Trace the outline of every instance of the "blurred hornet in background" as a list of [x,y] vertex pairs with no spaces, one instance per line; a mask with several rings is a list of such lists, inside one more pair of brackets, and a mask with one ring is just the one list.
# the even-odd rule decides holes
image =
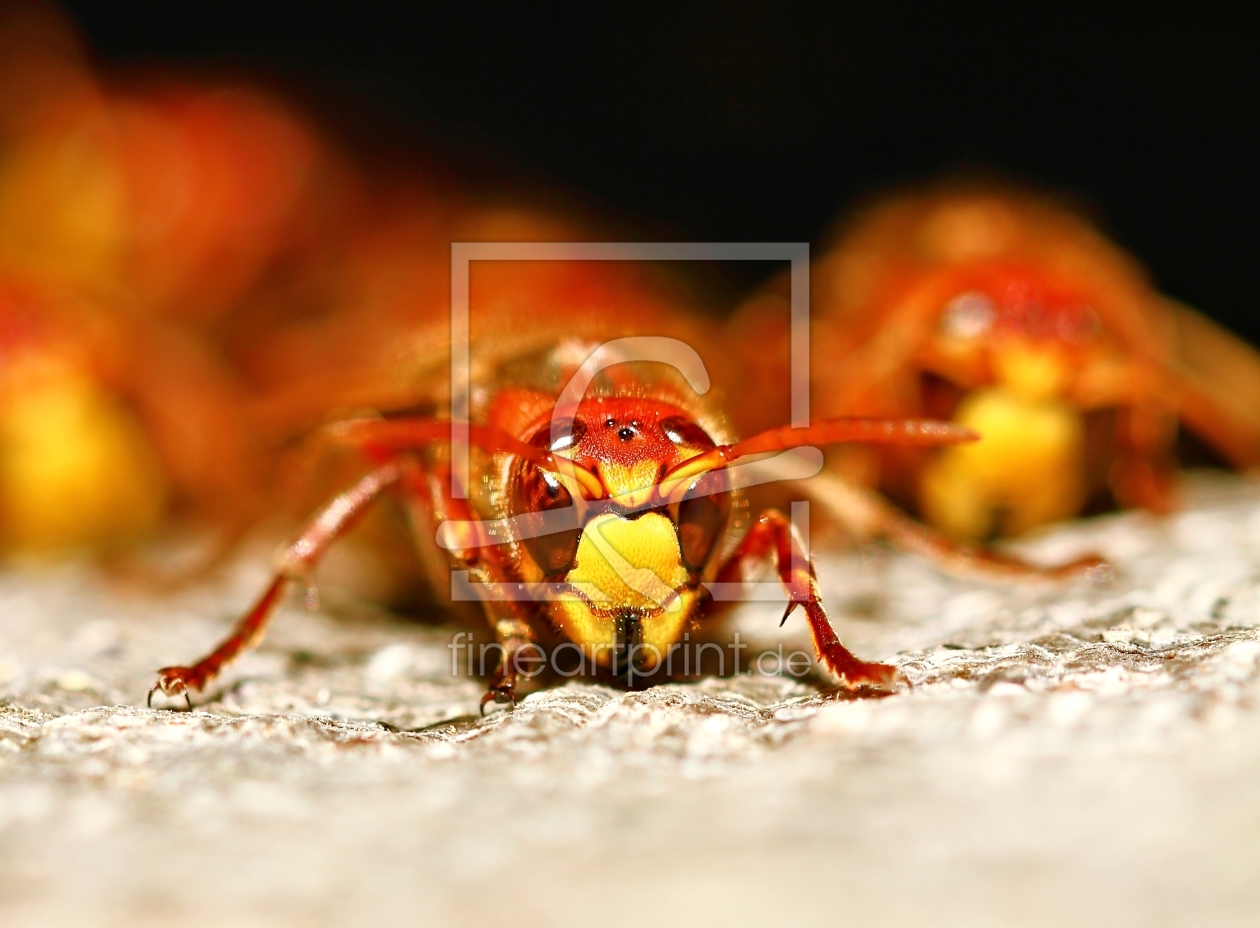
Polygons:
[[[1080,216],[1051,199],[1016,187],[977,183],[930,186],[892,197],[858,213],[811,268],[812,410],[819,416],[927,416],[947,419],[983,434],[980,444],[944,449],[841,449],[829,462],[834,471],[884,490],[952,538],[973,540],[1018,534],[1033,527],[1113,505],[1166,512],[1175,504],[1175,445],[1179,422],[1237,469],[1260,464],[1260,355],[1201,315],[1158,294],[1139,266]],[[749,395],[771,399],[745,409],[742,425],[757,429],[782,414],[787,351],[786,283],[779,280],[747,302],[731,323],[731,338],[756,385]]]
[[7,551],[89,548],[136,541],[175,516],[238,528],[259,513],[265,456],[245,417],[247,388],[219,347],[222,329],[270,271],[309,248],[353,203],[355,183],[343,163],[303,120],[270,97],[234,83],[183,84],[163,75],[102,78],[90,70],[73,28],[49,8],[23,3],[0,15],[0,446],[0,548]]
[[196,339],[179,329],[158,324],[141,325],[70,293],[0,279],[0,553],[53,553],[83,548],[110,549],[149,537],[175,512],[206,516],[197,506],[219,505],[218,520],[257,496],[248,479],[261,476],[241,418],[246,398],[229,371]]
[[274,267],[299,256],[344,219],[358,186],[345,162],[305,120],[272,96],[232,79],[183,80],[163,72],[98,75],[88,67],[74,31],[53,12],[20,5],[0,25],[0,266],[100,299],[122,312],[153,315],[204,325],[232,312]]

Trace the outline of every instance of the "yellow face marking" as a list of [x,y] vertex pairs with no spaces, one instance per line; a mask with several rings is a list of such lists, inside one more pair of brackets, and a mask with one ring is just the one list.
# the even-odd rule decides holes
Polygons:
[[666,611],[653,616],[644,617],[642,621],[643,635],[642,645],[643,651],[641,664],[644,669],[649,669],[668,654],[671,647],[679,641],[686,623],[693,614],[699,603],[699,591],[685,591],[675,601],[678,607]]
[[623,505],[632,507],[645,504],[651,499],[660,469],[659,463],[652,460],[643,460],[628,466],[624,464],[613,462],[601,462],[595,468],[610,497],[615,498]]
[[565,578],[579,593],[563,595],[553,607],[553,617],[563,633],[589,655],[593,650],[599,663],[607,663],[617,642],[616,611],[632,609],[640,615],[643,632],[644,657],[651,662],[665,655],[698,603],[696,591],[684,590],[690,576],[682,563],[674,524],[660,513],[647,513],[631,521],[609,513],[595,517],[584,529],[574,567]]
[[689,575],[682,563],[676,532],[672,522],[660,513],[648,513],[630,521],[612,514],[603,514],[591,520],[584,529],[576,559],[576,566],[566,575],[566,581],[581,591],[599,608],[616,609],[630,608],[655,611],[665,608],[675,592],[686,584]]
[[[609,665],[617,647],[617,624],[614,615],[593,610],[577,596],[567,594],[552,604],[552,617],[567,638],[580,648],[584,656],[603,666]],[[641,617],[642,643],[635,655],[637,669],[648,672],[667,656],[670,650],[679,640],[688,621],[698,607],[700,593],[694,590],[686,590],[674,600],[679,608]]]

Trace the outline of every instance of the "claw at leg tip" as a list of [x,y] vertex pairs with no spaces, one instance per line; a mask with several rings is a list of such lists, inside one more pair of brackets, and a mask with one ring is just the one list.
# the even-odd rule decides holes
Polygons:
[[155,692],[161,691],[168,696],[181,694],[185,696],[187,711],[192,711],[191,697],[187,688],[181,685],[177,692],[169,692],[164,685],[162,680],[160,680],[152,686],[148,692],[146,700],[146,706],[152,710],[152,698]]
[[480,704],[480,711],[483,718],[485,715],[485,708],[488,703],[492,702],[502,705],[510,705],[510,710],[514,710],[516,706],[516,700],[514,690],[500,687],[498,688],[492,688],[485,693],[481,699]]

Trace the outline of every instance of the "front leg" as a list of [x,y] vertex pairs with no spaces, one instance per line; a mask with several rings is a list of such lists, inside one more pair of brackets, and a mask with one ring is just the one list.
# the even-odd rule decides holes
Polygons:
[[202,691],[220,672],[225,665],[260,641],[276,611],[292,587],[306,577],[334,540],[342,536],[381,494],[402,477],[402,464],[393,461],[363,477],[356,486],[336,497],[280,556],[272,582],[262,596],[237,624],[231,633],[215,650],[192,665],[167,667],[158,671],[158,680],[150,690],[148,700],[150,707],[153,694],[159,690],[168,696],[185,695],[191,709],[190,690]]
[[[474,591],[489,583],[500,583],[514,575],[510,556],[504,547],[492,543],[481,531],[481,523],[467,498],[455,498],[450,491],[452,484],[449,462],[438,462],[425,469],[422,479],[414,481],[416,492],[406,496],[413,525],[445,526],[451,543],[448,553],[454,564],[469,569]],[[537,611],[536,604],[528,601],[486,599],[481,603],[494,635],[499,661],[491,675],[488,689],[480,701],[480,711],[483,716],[489,703],[514,707],[522,654],[531,650],[540,655],[533,626]]]
[[492,676],[488,690],[480,700],[480,711],[484,716],[487,703],[507,704],[514,709],[516,702],[515,689],[520,671],[519,665],[521,656],[526,650],[537,650],[533,632],[528,624],[518,619],[510,618],[499,618],[494,624],[496,643],[500,649],[498,666]]
[[781,512],[770,510],[763,513],[752,527],[733,557],[723,568],[719,581],[738,582],[743,563],[750,560],[763,561],[767,556],[773,559],[780,581],[789,594],[789,602],[783,617],[784,622],[798,605],[804,607],[816,656],[819,662],[848,686],[868,685],[889,690],[898,678],[897,668],[885,664],[862,661],[843,645],[821,603],[812,563],[806,555],[787,518]]

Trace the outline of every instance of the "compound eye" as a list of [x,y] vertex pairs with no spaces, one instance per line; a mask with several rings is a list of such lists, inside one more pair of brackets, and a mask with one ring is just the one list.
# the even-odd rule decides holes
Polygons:
[[537,435],[532,443],[548,448],[552,452],[558,452],[569,451],[580,444],[586,433],[586,426],[580,421],[572,419],[563,419],[553,424]]
[[987,333],[994,325],[997,315],[997,310],[992,300],[984,293],[977,291],[970,291],[954,297],[944,308],[940,321],[940,332],[948,337],[962,339],[975,339]]
[[664,419],[660,422],[660,427],[671,443],[696,449],[707,450],[715,447],[714,440],[696,423],[684,418],[675,416]]
[[[521,543],[534,561],[548,578],[561,577],[573,568],[581,535],[578,513],[569,491],[555,474],[546,471],[527,461],[519,461],[512,476],[509,502],[510,514],[519,518],[521,525]],[[566,420],[561,422],[554,441],[550,424],[536,432],[530,439],[530,444],[554,450],[566,450],[581,442],[586,430],[580,421]]]
[[554,475],[542,470],[532,463],[522,462],[515,474],[512,483],[510,506],[512,514],[520,518],[523,537],[520,542],[546,576],[551,577],[565,574],[573,567],[582,529],[576,526],[577,512],[570,493]]
[[699,572],[708,564],[726,527],[730,512],[730,490],[724,471],[712,471],[701,476],[688,490],[679,506],[677,523],[680,548],[684,563],[690,571]]

